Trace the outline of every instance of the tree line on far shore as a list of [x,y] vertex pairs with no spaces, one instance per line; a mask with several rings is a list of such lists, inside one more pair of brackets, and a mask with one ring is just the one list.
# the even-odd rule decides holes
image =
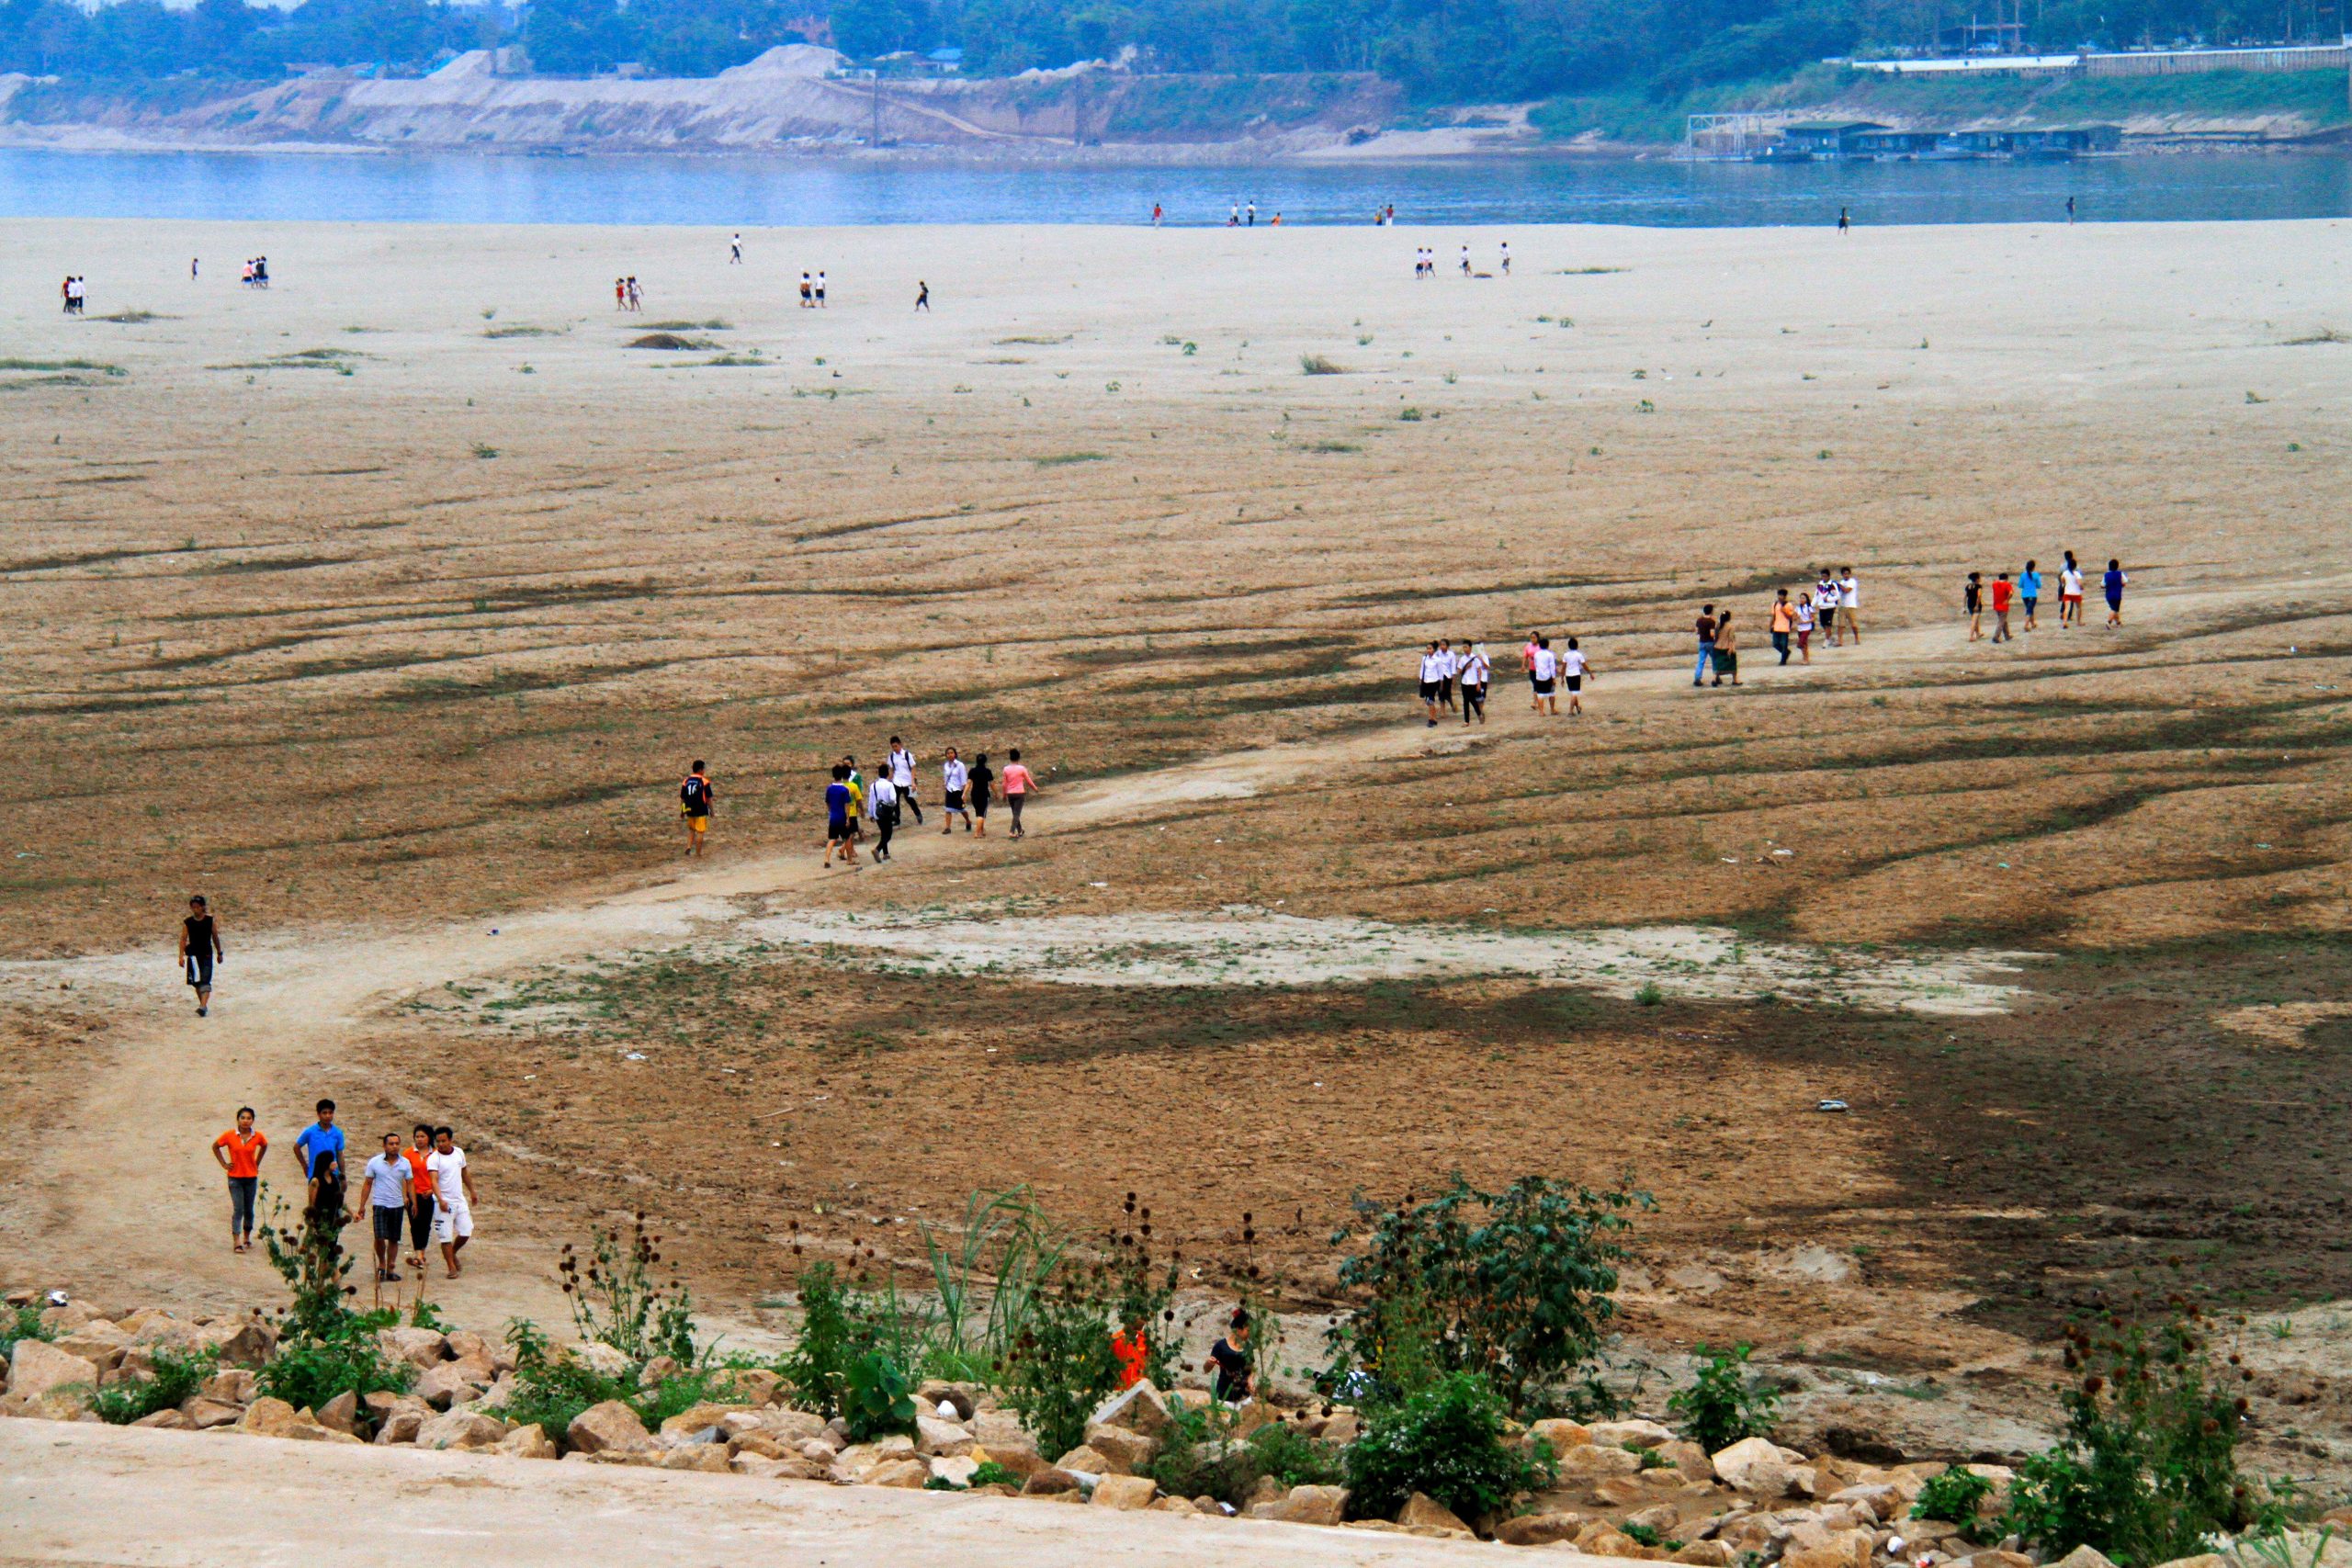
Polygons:
[[[177,10],[153,0],[119,0],[86,10],[74,0],[0,0],[0,70],[92,83],[154,81],[177,76],[239,81],[275,80],[300,64],[370,65],[413,73],[468,50],[519,44],[538,73],[590,75],[632,61],[663,76],[711,75],[781,43],[826,41],[856,58],[957,47],[965,74],[1000,75],[1135,51],[1137,69],[1219,73],[1372,72],[1396,83],[1418,103],[1488,102],[1573,94],[1640,93],[1663,101],[1710,85],[1772,79],[1826,56],[1884,49],[1957,48],[1965,8],[1945,0],[537,0],[537,4],[444,5],[429,0],[309,0],[288,10],[244,0],[209,0]],[[2028,47],[2278,39],[2286,11],[2241,0],[2045,0],[2029,25]]]

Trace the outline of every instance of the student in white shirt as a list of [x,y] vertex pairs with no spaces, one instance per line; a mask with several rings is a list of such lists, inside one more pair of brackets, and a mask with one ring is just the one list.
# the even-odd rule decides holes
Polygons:
[[1491,672],[1491,665],[1482,644],[1465,640],[1459,675],[1464,725],[1470,725],[1475,711],[1478,724],[1485,724],[1485,706]]
[[2060,623],[2062,629],[2081,622],[2084,575],[2073,553],[2070,549],[2065,552],[2064,563],[2060,573],[2061,593]]
[[1795,609],[1797,647],[1801,662],[1809,664],[1809,645],[1817,619],[1811,592],[1800,592]]
[[910,810],[918,826],[924,821],[915,792],[915,760],[910,750],[902,745],[899,737],[891,737],[887,768],[902,810]]
[[949,747],[943,766],[943,835],[951,833],[954,818],[963,818],[968,834],[972,828],[972,818],[964,800],[968,780],[968,769],[960,759],[956,748]]
[[1569,714],[1574,716],[1582,714],[1580,694],[1585,680],[1593,675],[1588,657],[1580,650],[1577,638],[1572,636],[1566,639],[1566,647],[1558,656],[1559,666],[1569,697]]
[[1438,723],[1438,706],[1441,689],[1445,677],[1445,661],[1437,641],[1430,641],[1420,659],[1419,676],[1419,695],[1425,705],[1428,727],[1434,728]]
[[887,861],[892,858],[889,848],[891,839],[899,819],[899,794],[888,769],[878,773],[871,784],[868,795],[868,807],[877,829],[877,839],[873,853],[875,861]]
[[1840,641],[1837,615],[1839,597],[1838,584],[1830,568],[1826,566],[1821,569],[1814,595],[1818,619],[1819,627],[1831,646],[1838,646]]
[[1557,712],[1556,683],[1560,666],[1558,657],[1551,648],[1547,637],[1538,637],[1532,674],[1535,694],[1542,710],[1556,716]]
[[1439,656],[1441,662],[1440,687],[1440,706],[1450,712],[1454,708],[1454,685],[1462,661],[1446,639],[1441,638],[1438,645]]
[[1850,636],[1858,647],[1860,642],[1859,615],[1859,581],[1851,566],[1844,567],[1838,585],[1839,603],[1843,634]]
[[457,1279],[462,1271],[457,1257],[471,1237],[474,1228],[469,1210],[476,1195],[466,1154],[455,1145],[453,1129],[446,1125],[435,1129],[435,1152],[426,1157],[427,1171],[434,1182],[435,1212],[433,1235],[440,1245],[447,1279]]

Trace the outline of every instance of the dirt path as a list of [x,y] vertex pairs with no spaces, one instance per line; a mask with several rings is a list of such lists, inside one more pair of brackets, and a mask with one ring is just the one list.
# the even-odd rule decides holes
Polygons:
[[[0,1211],[0,1234],[23,1269],[96,1292],[239,1305],[276,1297],[275,1282],[253,1257],[232,1257],[220,1236],[221,1199],[206,1145],[243,1100],[286,1108],[309,1103],[325,1066],[347,1064],[369,1020],[399,998],[427,990],[741,927],[748,899],[816,891],[845,874],[802,854],[735,862],[720,857],[662,881],[489,920],[402,929],[235,933],[211,1020],[193,1018],[164,951],[0,964],[0,976],[17,996],[72,996],[109,1014],[102,1057],[50,1133],[43,1175]],[[1035,813],[1041,832],[1147,819],[1160,809],[1238,798],[1398,757],[1458,752],[1545,724],[1526,711],[1517,671],[1498,671],[1491,728],[1464,735],[1458,722],[1431,730],[1411,722],[1326,741],[1255,750],[1053,791]],[[503,1210],[493,1184],[476,1211],[484,1233],[478,1266],[448,1294],[468,1321],[492,1322],[514,1313],[560,1322],[567,1315],[549,1275],[521,1263],[531,1218]],[[1770,652],[1747,654],[1758,682],[1826,681],[1860,670],[1948,661],[1960,629],[1944,625],[1870,634],[1861,648],[1836,650],[1810,669],[1769,670]],[[1019,853],[1003,840],[912,834],[904,863],[853,874],[919,877]],[[1591,700],[1608,707],[1703,699],[1681,690],[1689,666],[1604,672]],[[2173,619],[2229,597],[2183,594],[2140,609]],[[270,1169],[287,1179],[299,1122],[271,1128],[279,1144]],[[128,1140],[141,1151],[135,1180],[117,1179]],[[2074,645],[2088,654],[2103,646],[2094,634]],[[462,1124],[464,1106],[437,1110]]]
[[338,1540],[363,1517],[372,1551],[399,1561],[438,1561],[452,1552],[515,1568],[640,1560],[654,1540],[665,1561],[695,1564],[954,1562],[961,1568],[1067,1568],[1112,1561],[1134,1568],[1195,1563],[1240,1553],[1265,1566],[1457,1563],[1492,1547],[1305,1526],[1204,1519],[876,1488],[526,1461],[498,1458],[9,1420],[0,1425],[0,1568],[65,1563],[172,1568],[293,1562],[290,1542]]

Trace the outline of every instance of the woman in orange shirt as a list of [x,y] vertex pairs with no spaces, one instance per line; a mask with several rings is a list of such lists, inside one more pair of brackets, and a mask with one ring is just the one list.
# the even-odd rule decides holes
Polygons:
[[234,1128],[220,1134],[210,1146],[215,1158],[226,1173],[232,1205],[232,1252],[243,1253],[251,1248],[254,1226],[260,1164],[266,1153],[268,1139],[254,1129],[255,1112],[249,1105],[237,1111]]

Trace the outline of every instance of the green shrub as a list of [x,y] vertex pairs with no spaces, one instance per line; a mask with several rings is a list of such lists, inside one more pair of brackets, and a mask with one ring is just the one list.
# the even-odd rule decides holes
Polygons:
[[11,1357],[17,1344],[25,1338],[46,1342],[54,1338],[54,1332],[43,1322],[40,1306],[26,1305],[0,1317],[0,1360]]
[[[1365,1301],[1329,1332],[1335,1358],[1322,1377],[1328,1386],[1369,1384],[1372,1403],[1394,1402],[1407,1392],[1381,1371],[1401,1345],[1410,1343],[1440,1371],[1480,1372],[1514,1411],[1526,1409],[1539,1392],[1570,1379],[1594,1357],[1616,1309],[1617,1265],[1630,1255],[1621,1237],[1631,1228],[1625,1211],[1652,1204],[1649,1197],[1624,1185],[1600,1192],[1527,1176],[1498,1193],[1479,1190],[1458,1176],[1439,1198],[1384,1213],[1359,1200],[1358,1213],[1369,1225],[1363,1252],[1343,1260],[1339,1279]],[[1351,1240],[1351,1228],[1333,1236],[1335,1246]]]
[[1990,1481],[1955,1463],[1926,1483],[1911,1512],[1911,1517],[1958,1524],[1971,1541],[1978,1539],[1977,1515],[1980,1505],[1996,1490]]
[[1111,1345],[1109,1314],[1097,1279],[1073,1275],[1061,1279],[1034,1303],[1030,1323],[1013,1349],[1006,1370],[1008,1400],[1047,1456],[1058,1455],[1082,1444],[1088,1416],[1118,1388],[1118,1370]]
[[591,1406],[614,1399],[629,1400],[636,1396],[635,1380],[613,1377],[598,1372],[579,1359],[555,1353],[546,1335],[526,1318],[510,1321],[504,1337],[515,1356],[514,1385],[503,1416],[515,1425],[536,1424],[560,1444],[572,1420]]
[[608,1345],[639,1364],[665,1354],[685,1366],[701,1359],[695,1339],[690,1293],[673,1272],[666,1286],[654,1281],[653,1267],[661,1262],[660,1236],[649,1235],[642,1211],[634,1215],[632,1234],[627,1238],[598,1226],[593,1232],[590,1257],[584,1267],[571,1244],[564,1245],[558,1269],[581,1339]]
[[2062,1395],[2066,1419],[2059,1446],[2018,1466],[2003,1526],[2053,1556],[2093,1544],[2124,1568],[2139,1568],[2203,1552],[2211,1535],[2276,1531],[2285,1525],[2285,1488],[2276,1483],[2257,1490],[2238,1470],[2236,1449],[2246,1416],[2246,1401],[2224,1385],[2249,1378],[2233,1353],[2225,1368],[2213,1360],[2208,1319],[2176,1298],[2171,1315],[2153,1325],[2110,1314],[2093,1326],[2069,1325],[2064,1360],[2080,1379]]
[[915,1428],[915,1411],[906,1374],[883,1352],[874,1349],[853,1363],[848,1371],[842,1412],[852,1442],[866,1442],[892,1433],[912,1433]]
[[357,1314],[345,1303],[351,1290],[345,1279],[354,1264],[334,1226],[307,1218],[299,1235],[288,1240],[278,1223],[282,1204],[259,1232],[268,1259],[289,1288],[293,1299],[285,1313],[277,1350],[256,1373],[256,1392],[314,1411],[345,1391],[362,1398],[370,1392],[404,1392],[413,1379],[415,1368],[387,1357],[376,1340],[377,1332],[394,1319],[393,1313]]
[[1255,1450],[1249,1445],[1230,1440],[1236,1418],[1232,1411],[1209,1402],[1189,1397],[1170,1404],[1170,1425],[1161,1434],[1161,1449],[1140,1470],[1167,1494],[1187,1497],[1208,1496],[1238,1507],[1247,1500],[1261,1472]]
[[1780,1396],[1777,1391],[1752,1382],[1747,1372],[1752,1347],[1742,1342],[1724,1353],[1712,1355],[1703,1341],[1694,1348],[1701,1364],[1692,1387],[1675,1393],[1668,1402],[1669,1413],[1679,1416],[1681,1433],[1712,1454],[1747,1438],[1769,1435],[1776,1419]]
[[851,1366],[873,1347],[873,1332],[853,1314],[854,1301],[830,1263],[820,1263],[801,1276],[798,1293],[804,1320],[793,1349],[778,1363],[778,1371],[797,1404],[830,1417],[840,1416]]
[[1259,1474],[1271,1477],[1285,1488],[1300,1485],[1333,1485],[1345,1483],[1346,1476],[1343,1450],[1335,1446],[1308,1437],[1293,1425],[1280,1422],[1261,1427],[1250,1435],[1245,1445]]
[[161,1410],[175,1408],[195,1394],[218,1368],[218,1350],[209,1348],[193,1353],[183,1353],[161,1347],[152,1352],[153,1373],[143,1377],[119,1378],[96,1391],[91,1408],[107,1423],[128,1426]]
[[1007,1485],[1019,1489],[1025,1479],[993,1461],[984,1461],[977,1467],[968,1480],[967,1486],[973,1488],[993,1485]]
[[1548,1487],[1556,1479],[1557,1468],[1547,1444],[1536,1443],[1532,1455],[1523,1455],[1504,1441],[1504,1404],[1482,1376],[1456,1371],[1392,1410],[1375,1413],[1363,1437],[1344,1451],[1350,1512],[1358,1517],[1392,1517],[1415,1491],[1424,1493],[1474,1525],[1507,1512],[1521,1495]]

